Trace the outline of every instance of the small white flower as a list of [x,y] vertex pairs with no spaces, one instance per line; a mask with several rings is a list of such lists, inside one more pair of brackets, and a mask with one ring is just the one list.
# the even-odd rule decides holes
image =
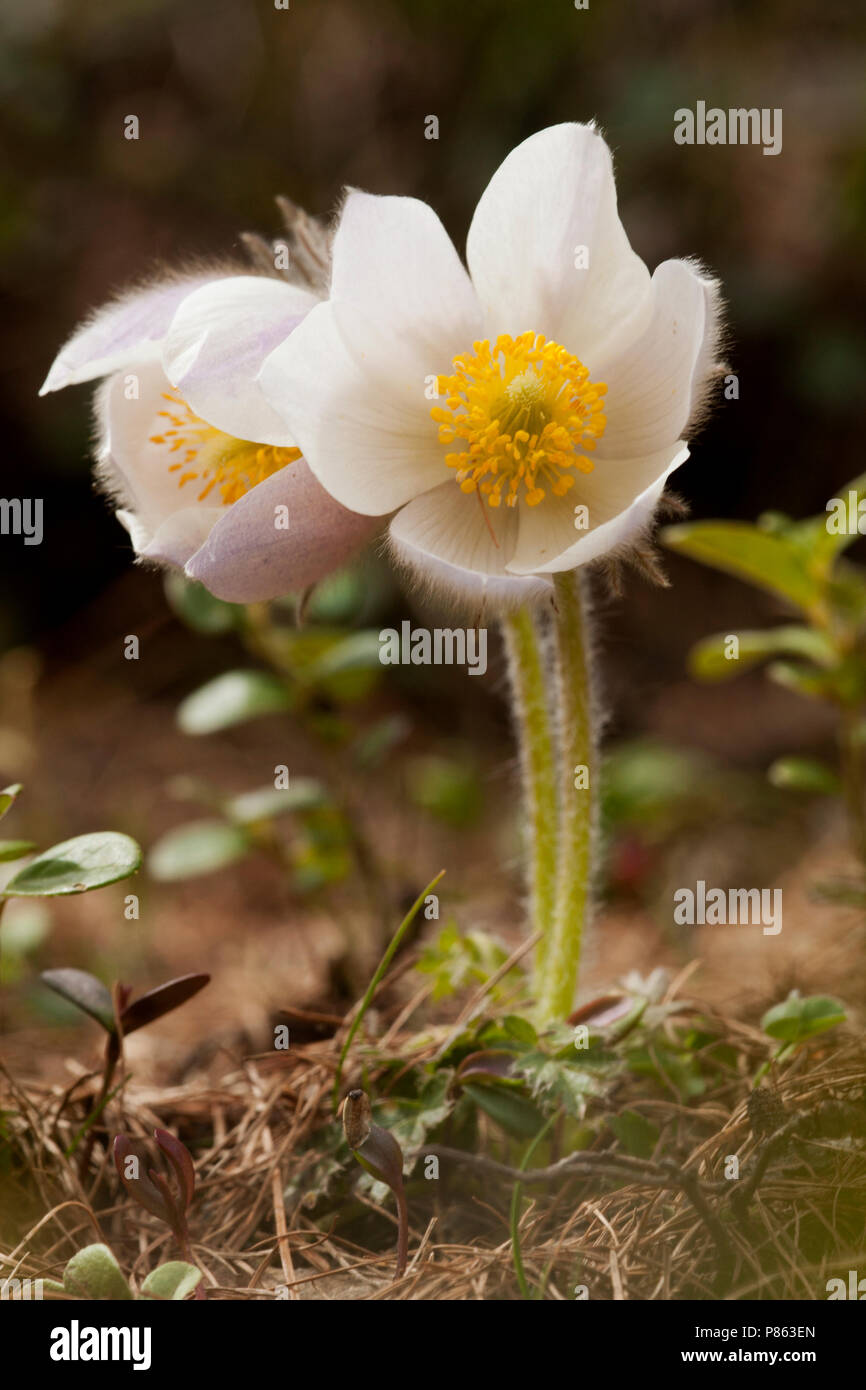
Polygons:
[[491,595],[518,602],[550,580],[536,578],[572,568],[626,545],[647,528],[668,476],[689,456],[684,437],[700,408],[715,352],[718,316],[717,287],[691,262],[667,260],[652,275],[630,247],[619,219],[610,151],[594,127],[568,124],[542,131],[516,148],[497,171],[478,204],[468,235],[466,271],[433,210],[414,199],[349,192],[334,241],[330,294],[260,366],[258,384],[286,428],[273,439],[297,438],[317,479],[343,506],[372,515],[391,513],[390,540],[396,555],[429,580],[476,592],[480,576]]
[[105,376],[96,398],[98,473],[118,504],[117,514],[141,559],[179,567],[219,597],[234,602],[260,601],[311,585],[345,561],[376,529],[377,522],[346,510],[321,487],[260,389],[256,378],[262,361],[289,335],[319,298],[316,294],[276,278],[249,275],[199,276],[163,282],[133,293],[102,309],[64,347],[51,369],[41,392]]

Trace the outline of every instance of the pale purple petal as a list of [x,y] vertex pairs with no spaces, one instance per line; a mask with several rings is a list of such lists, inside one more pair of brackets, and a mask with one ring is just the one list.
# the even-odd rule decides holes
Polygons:
[[[304,459],[295,460],[245,495],[225,511],[202,546],[186,565],[187,576],[203,583],[214,596],[234,603],[261,602],[312,585],[346,562],[379,529],[381,519],[357,515],[341,507],[316,481]],[[288,509],[288,529],[277,526],[283,518],[282,506]]]
[[40,396],[70,385],[95,379],[120,369],[133,357],[140,362],[156,357],[159,342],[166,332],[179,305],[189,293],[218,277],[212,273],[163,281],[144,289],[132,291],[96,311],[69,339],[57,356],[40,391]]

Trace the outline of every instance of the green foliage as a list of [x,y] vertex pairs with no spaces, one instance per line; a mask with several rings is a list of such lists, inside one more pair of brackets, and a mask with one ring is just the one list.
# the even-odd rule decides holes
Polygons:
[[836,1027],[847,1020],[845,1010],[837,1000],[824,996],[801,997],[796,989],[782,1003],[771,1008],[762,1019],[762,1027],[769,1036],[788,1044],[797,1044]]
[[[773,785],[835,796],[845,785],[853,849],[866,861],[866,790],[863,761],[858,750],[859,732],[866,695],[866,572],[845,559],[845,552],[861,533],[860,505],[866,498],[866,474],[841,489],[839,498],[829,500],[824,512],[797,522],[778,512],[764,514],[756,524],[711,521],[668,527],[662,537],[670,548],[766,590],[800,611],[804,622],[783,624],[768,630],[715,635],[699,642],[690,655],[691,673],[705,681],[725,680],[768,659],[767,677],[800,696],[829,703],[841,717],[842,778],[835,777],[831,770],[799,757],[778,760],[769,771]],[[731,636],[737,637],[738,651],[730,645]]]
[[666,528],[663,534],[664,543],[670,548],[710,566],[724,571],[764,589],[807,611],[815,607],[821,598],[821,586],[809,571],[808,560],[802,549],[783,535],[741,522],[710,521],[687,523]]
[[253,846],[249,836],[241,827],[217,820],[201,820],[188,823],[164,834],[152,846],[147,859],[147,868],[152,877],[161,882],[171,882],[199,876],[214,872],[246,856]]
[[818,760],[802,757],[789,756],[776,760],[768,770],[768,777],[772,785],[811,794],[838,795],[842,790],[840,778],[833,770]]
[[292,707],[292,700],[284,682],[278,677],[265,672],[253,670],[233,670],[213,679],[187,697],[178,708],[177,721],[182,731],[191,735],[200,736],[223,730],[257,717],[286,711]]
[[36,899],[15,899],[7,904],[0,920],[0,984],[8,985],[19,981],[25,973],[29,956],[35,953],[48,937],[52,923],[51,915],[44,903]]
[[478,773],[469,760],[431,755],[410,760],[407,766],[408,790],[414,803],[454,829],[463,829],[474,825],[480,817],[483,805],[483,793]]
[[[674,826],[683,818],[692,822],[698,805],[710,796],[715,800],[715,769],[706,755],[649,739],[639,739],[620,744],[606,756],[600,780],[602,819],[607,828],[627,826],[653,830]],[[706,790],[711,782],[713,791]]]
[[210,636],[222,635],[238,629],[243,621],[244,610],[242,606],[226,602],[215,597],[200,583],[187,579],[180,571],[170,570],[165,574],[164,585],[166,597],[175,615],[192,630],[200,634]]
[[[135,1297],[111,1250],[105,1244],[93,1244],[80,1251],[70,1259],[64,1271],[62,1284],[52,1280],[45,1281],[45,1286],[50,1292],[70,1298],[94,1301],[132,1301]],[[202,1279],[201,1271],[191,1264],[181,1261],[171,1261],[159,1266],[148,1275],[142,1284],[139,1299],[180,1301],[190,1296]]]
[[648,1159],[652,1157],[661,1134],[656,1126],[639,1112],[629,1109],[617,1115],[607,1116],[607,1124],[619,1142],[621,1148],[628,1154],[637,1158]]
[[34,842],[25,840],[0,840],[0,863],[13,861],[33,853],[38,848]]
[[706,682],[727,681],[769,657],[783,654],[806,658],[820,665],[832,665],[834,655],[832,645],[824,634],[802,625],[784,625],[765,631],[741,631],[736,635],[738,646],[736,659],[726,655],[728,634],[718,634],[701,640],[690,653],[690,670],[695,677]]
[[[455,921],[450,918],[434,942],[426,946],[417,965],[418,970],[433,977],[434,985],[432,999],[436,1002],[472,984],[481,984],[499,968],[507,958],[507,953],[501,945],[484,932],[477,931],[461,934]],[[507,983],[503,979],[492,993],[493,1000],[503,994]]]
[[134,840],[125,835],[114,832],[94,832],[68,840],[42,853],[16,874],[4,889],[4,896],[56,896],[81,893],[110,884],[135,874],[141,863],[141,850]]
[[128,1301],[134,1297],[115,1257],[105,1244],[93,1244],[80,1251],[70,1259],[63,1274],[63,1288],[70,1297],[99,1301],[111,1300]]
[[202,1279],[201,1270],[186,1261],[170,1261],[159,1266],[148,1275],[141,1286],[141,1297],[158,1300],[175,1301],[184,1300],[192,1294]]
[[273,820],[285,815],[318,808],[327,804],[328,798],[326,790],[318,780],[307,778],[292,779],[290,786],[284,789],[268,786],[243,793],[225,800],[222,808],[226,816],[237,824],[245,826]]

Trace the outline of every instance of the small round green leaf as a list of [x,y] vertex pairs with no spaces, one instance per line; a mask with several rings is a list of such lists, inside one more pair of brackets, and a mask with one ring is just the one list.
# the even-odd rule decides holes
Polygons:
[[142,1295],[148,1298],[175,1301],[183,1300],[193,1292],[202,1279],[202,1272],[196,1267],[184,1261],[171,1261],[159,1266],[148,1275],[141,1287]]
[[141,866],[141,849],[129,836],[114,832],[94,832],[68,840],[45,851],[14,876],[4,889],[6,896],[55,896],[80,893],[104,886],[128,877]]
[[67,1264],[63,1278],[64,1289],[72,1296],[94,1300],[131,1300],[133,1296],[118,1264],[109,1248],[103,1244],[94,1244],[77,1253]]
[[327,794],[321,783],[313,779],[299,777],[291,780],[289,788],[279,789],[272,786],[253,790],[233,797],[224,806],[225,813],[233,821],[243,825],[321,806],[327,799]]
[[196,690],[182,702],[177,712],[177,721],[182,731],[191,735],[203,735],[215,732],[263,715],[282,712],[291,706],[291,697],[285,684],[274,675],[254,670],[238,670],[225,673]]
[[214,872],[242,858],[250,849],[250,840],[242,828],[222,821],[203,820],[189,823],[162,836],[151,848],[147,862],[148,871],[157,881],[168,882],[181,880]]

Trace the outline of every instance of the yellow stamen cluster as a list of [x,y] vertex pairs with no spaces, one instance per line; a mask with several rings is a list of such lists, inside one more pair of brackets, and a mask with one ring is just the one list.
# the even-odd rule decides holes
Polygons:
[[590,383],[589,370],[563,347],[530,330],[516,337],[501,334],[492,346],[488,340],[473,343],[473,355],[464,354],[453,358],[454,374],[439,376],[439,392],[446,397],[446,408],[434,407],[430,415],[439,425],[439,441],[447,446],[463,440],[463,451],[446,453],[445,462],[453,468],[462,491],[483,493],[490,507],[517,505],[522,486],[528,506],[542,502],[548,489],[560,498],[575,484],[575,472],[590,473],[594,466],[586,454],[594,449],[606,426],[602,399],[607,390],[605,383]]
[[300,449],[263,445],[235,438],[206,423],[194,414],[187,403],[178,395],[168,392],[162,395],[170,407],[157,413],[169,423],[162,433],[150,436],[150,443],[167,448],[168,454],[178,456],[169,466],[169,472],[179,472],[178,484],[180,488],[192,481],[204,483],[197,500],[203,501],[215,487],[219,490],[223,505],[234,503],[248,491],[302,455]]

